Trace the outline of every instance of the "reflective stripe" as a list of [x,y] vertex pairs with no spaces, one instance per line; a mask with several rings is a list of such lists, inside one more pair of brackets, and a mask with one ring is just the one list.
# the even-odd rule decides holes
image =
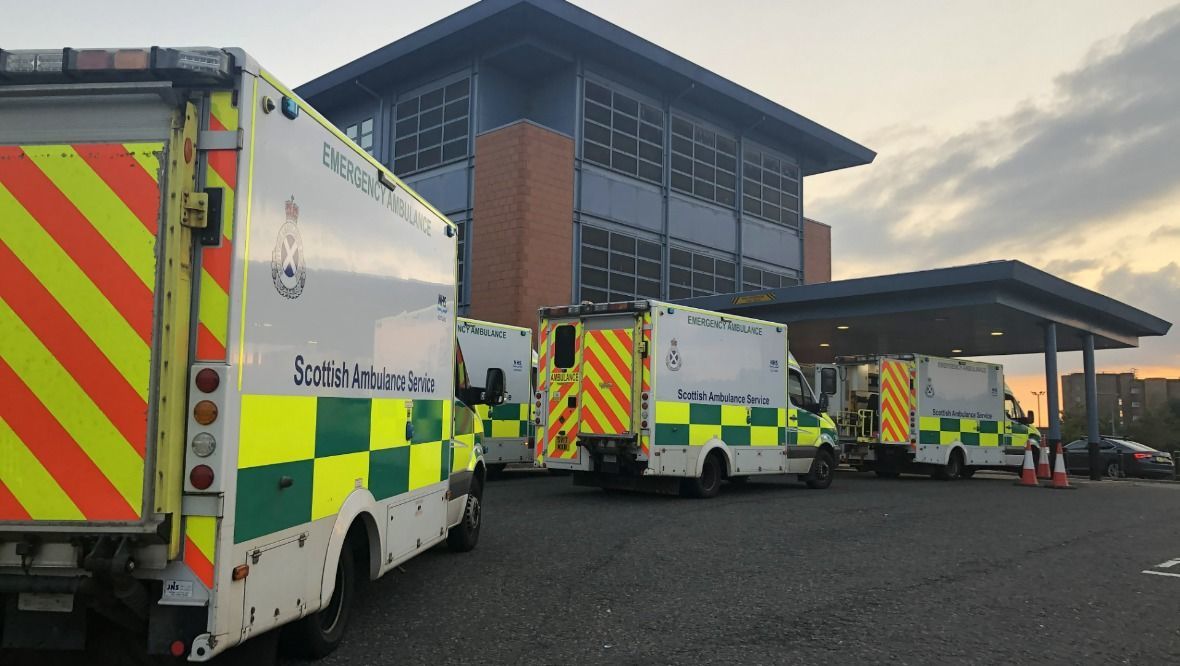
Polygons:
[[216,544],[217,518],[209,516],[186,516],[185,521],[185,546],[184,559],[187,564],[207,588],[212,589],[215,583],[214,571]]
[[[124,300],[123,313],[97,288],[80,266],[88,265],[89,270],[102,272],[102,265],[83,260],[77,264],[12,196],[4,186],[0,184],[0,239],[81,327],[130,384],[140,390],[145,399],[150,368],[148,364],[152,300],[151,293],[139,285],[139,300],[133,303]],[[146,321],[147,340],[125,318],[128,314],[142,327]],[[0,265],[0,279],[7,279],[7,271]]]
[[883,442],[908,444],[911,438],[910,427],[910,416],[913,406],[910,400],[911,395],[909,384],[911,377],[912,363],[898,360],[881,359],[881,390],[879,399],[880,403],[881,438]]
[[581,415],[585,422],[584,432],[598,434],[623,434],[631,431],[632,409],[633,354],[633,331],[626,329],[587,330],[583,337],[583,353],[581,379]]
[[[29,450],[4,420],[0,417],[0,448],[5,452],[0,458],[0,482],[8,488],[14,500],[22,509],[26,516],[36,520],[81,520],[85,518],[83,514],[36,457]],[[11,505],[6,509],[0,502],[0,520],[22,519],[20,515],[15,515]]]
[[[228,339],[228,315],[232,257],[233,222],[237,181],[237,161],[240,153],[236,150],[211,150],[207,154],[206,186],[222,189],[222,203],[221,238],[218,245],[203,247],[202,252],[202,273],[200,277],[199,321],[197,347],[197,358],[204,360],[221,360],[226,358]],[[233,105],[233,94],[228,91],[210,94],[209,129],[216,131],[236,131],[238,127],[238,111]]]
[[4,302],[0,300],[0,355],[20,379],[63,427],[132,507],[140,508],[142,499],[144,462],[142,457],[145,441],[134,443],[127,441],[76,382]]

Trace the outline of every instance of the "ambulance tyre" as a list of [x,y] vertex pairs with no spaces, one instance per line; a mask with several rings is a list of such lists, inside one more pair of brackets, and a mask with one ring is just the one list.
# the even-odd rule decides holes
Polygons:
[[813,489],[826,489],[831,486],[836,466],[834,458],[830,450],[822,447],[817,453],[813,461],[810,469],[804,480],[808,488]]
[[482,519],[482,484],[479,478],[475,477],[472,481],[467,497],[462,518],[460,522],[449,530],[447,537],[448,548],[453,552],[468,552],[474,549],[478,543]]
[[961,479],[965,467],[961,450],[952,451],[946,465],[936,467],[932,475],[933,478],[944,481]]
[[342,641],[351,612],[356,582],[354,545],[347,539],[341,550],[339,562],[336,572],[336,582],[332,597],[321,610],[292,624],[282,634],[283,651],[296,656],[311,659],[319,659],[333,652]]
[[692,498],[706,499],[715,497],[719,492],[724,471],[720,453],[717,449],[707,455],[703,463],[701,474],[698,478],[683,479],[681,485],[681,494]]

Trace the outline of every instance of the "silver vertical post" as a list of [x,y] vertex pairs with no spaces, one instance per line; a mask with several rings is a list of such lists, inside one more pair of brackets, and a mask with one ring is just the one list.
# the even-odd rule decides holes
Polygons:
[[1050,460],[1056,463],[1052,456],[1056,454],[1057,447],[1061,441],[1061,431],[1059,397],[1059,382],[1057,356],[1056,325],[1052,322],[1047,322],[1044,328],[1044,344],[1046,383],[1046,408],[1048,419],[1048,429],[1044,442],[1050,455]]

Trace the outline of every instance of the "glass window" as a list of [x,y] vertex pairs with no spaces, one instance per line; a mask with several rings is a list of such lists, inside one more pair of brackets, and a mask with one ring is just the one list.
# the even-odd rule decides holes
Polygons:
[[567,324],[556,327],[555,333],[554,364],[558,369],[567,369],[573,366],[576,361],[576,349],[577,339],[575,326]]
[[583,160],[639,178],[659,183],[663,177],[663,156],[664,116],[660,109],[590,80],[585,82],[583,140]]
[[686,119],[674,116],[672,124],[673,139],[672,144],[672,188],[731,208],[735,205],[736,163],[736,142],[733,138],[698,125]]
[[347,137],[355,142],[363,149],[372,154],[374,145],[374,121],[371,117],[358,123],[345,127],[345,133]]
[[466,257],[467,231],[469,222],[465,219],[455,220],[458,228],[457,239],[457,278],[458,280],[457,291],[460,304],[464,304],[468,303],[468,295],[465,290],[468,281]]
[[684,298],[734,292],[736,287],[735,278],[736,265],[733,261],[674,247],[670,253],[670,265],[669,282],[670,290],[674,289],[677,295],[670,295],[671,298]]
[[786,160],[747,146],[744,151],[743,172],[743,209],[745,213],[765,219],[795,227],[799,226],[799,211],[800,185],[798,168]]
[[436,88],[399,102],[395,108],[394,172],[401,175],[465,158],[469,153],[470,78],[466,78],[445,86]]
[[580,269],[581,299],[593,302],[624,301],[638,298],[659,298],[661,294],[661,249],[659,244],[631,236],[594,227],[583,225],[581,236],[581,264]]
[[788,275],[748,266],[742,270],[743,283],[741,288],[745,291],[752,291],[799,285],[801,281],[797,274]]
[[800,373],[794,370],[789,370],[789,394],[791,401],[795,406],[799,407],[806,404],[805,399],[804,383]]

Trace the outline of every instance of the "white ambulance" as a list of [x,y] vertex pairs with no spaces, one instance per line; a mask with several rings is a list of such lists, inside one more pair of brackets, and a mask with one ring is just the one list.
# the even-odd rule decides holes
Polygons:
[[538,439],[543,442],[545,465],[551,469],[573,471],[576,484],[642,489],[704,497],[717,495],[722,480],[740,482],[759,475],[794,474],[814,489],[830,486],[838,452],[835,425],[824,413],[824,398],[817,399],[788,351],[786,327],[781,324],[695,309],[657,301],[643,301],[544,308],[540,310],[538,390],[534,402]]
[[836,417],[844,461],[858,469],[871,470],[881,477],[895,477],[902,473],[925,473],[942,480],[969,478],[979,469],[1018,470],[1022,463],[1025,444],[1030,442],[1039,456],[1041,436],[1033,424],[1033,413],[1025,413],[1005,383],[1002,365],[916,354],[842,357],[835,364],[816,366],[813,371],[822,392],[829,396],[830,410]]
[[474,548],[479,535],[484,464],[475,403],[497,404],[504,392],[502,369],[488,369],[486,388],[473,387],[456,363],[456,228],[440,214],[239,49],[157,48],[0,51],[0,505],[0,648],[86,649],[87,628],[100,616],[136,630],[127,650],[205,661],[258,634],[282,627],[292,649],[310,657],[324,655],[342,641],[357,581],[374,579],[443,541],[459,552]]
[[532,464],[534,456],[532,442],[532,398],[534,382],[534,368],[531,329],[461,317],[458,321],[458,338],[467,370],[472,376],[483,377],[491,367],[502,369],[506,377],[506,394],[502,403],[497,405],[481,404],[476,408],[483,422],[483,451],[489,474],[497,475],[509,464]]

